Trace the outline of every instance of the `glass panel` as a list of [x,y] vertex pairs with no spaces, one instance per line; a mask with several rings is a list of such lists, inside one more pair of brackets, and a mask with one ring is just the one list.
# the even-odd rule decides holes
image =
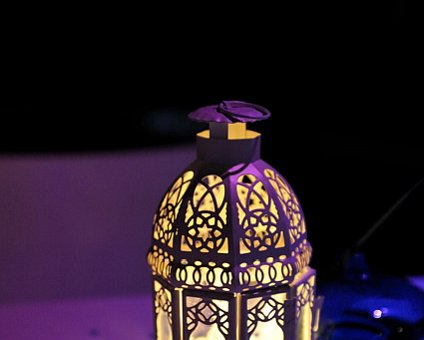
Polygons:
[[297,332],[297,338],[300,340],[311,340],[312,338],[312,331],[311,327],[312,323],[312,314],[311,307],[307,304],[301,308],[300,315],[300,317],[298,321]]
[[283,331],[278,324],[275,318],[270,321],[266,322],[258,322],[255,331],[250,335],[249,340],[269,340],[273,339],[284,340],[284,333]]
[[171,292],[161,285],[158,281],[154,281],[154,285],[155,297],[154,303],[156,318],[157,340],[172,340],[172,301]]
[[260,297],[248,299],[247,304],[247,329],[250,340],[268,340],[272,338],[282,340],[284,339],[284,333],[283,329],[284,323],[284,302],[286,299],[286,293],[279,293],[270,296]]
[[298,319],[297,324],[297,339],[302,340],[308,340],[312,339],[312,310],[314,303],[314,296],[315,276],[311,276],[307,281],[301,284],[297,288],[297,315]]
[[228,314],[229,310],[229,302],[224,300],[210,299],[206,299],[198,297],[189,297],[186,298],[187,313],[186,320],[187,325],[186,326],[189,333],[189,340],[226,340],[229,333],[229,318]]

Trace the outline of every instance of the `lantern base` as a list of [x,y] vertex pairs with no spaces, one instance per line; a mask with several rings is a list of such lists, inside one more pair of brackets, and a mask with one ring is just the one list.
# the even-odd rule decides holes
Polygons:
[[241,293],[204,291],[206,290],[176,288],[158,276],[153,275],[155,323],[156,336],[157,340],[169,340],[173,339],[184,340],[208,340],[231,339],[268,340],[271,336],[287,339],[310,340],[318,329],[320,311],[322,303],[322,298],[315,299],[315,270],[307,267],[295,276],[296,277],[292,284],[263,289],[259,289]]

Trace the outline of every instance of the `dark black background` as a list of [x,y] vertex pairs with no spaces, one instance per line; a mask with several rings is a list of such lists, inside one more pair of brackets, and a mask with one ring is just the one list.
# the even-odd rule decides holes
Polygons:
[[[271,109],[272,118],[253,127],[263,133],[263,158],[281,171],[298,193],[306,214],[310,239],[315,251],[313,263],[324,279],[339,275],[337,266],[345,249],[352,245],[399,197],[424,175],[424,152],[423,129],[419,119],[422,114],[419,21],[414,2],[403,0],[384,2],[310,6],[304,3],[285,9],[246,4],[235,9],[226,7],[194,8],[197,14],[158,10],[137,12],[137,17],[89,15],[81,22],[69,21],[61,28],[49,27],[21,50],[10,46],[3,50],[9,61],[4,64],[4,70],[12,76],[6,81],[1,102],[0,131],[0,151],[5,154],[92,152],[117,151],[192,142],[194,132],[204,128],[188,121],[185,114],[199,107],[229,99],[253,102]],[[365,247],[373,270],[398,275],[422,273],[420,231],[424,224],[422,213],[424,189],[420,188],[395,213],[369,241]],[[11,38],[12,46],[18,45],[23,33]]]

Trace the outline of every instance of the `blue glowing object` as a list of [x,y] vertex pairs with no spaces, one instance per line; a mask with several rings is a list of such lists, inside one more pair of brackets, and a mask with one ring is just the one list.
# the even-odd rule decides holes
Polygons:
[[382,317],[383,313],[380,309],[375,309],[372,314],[373,318],[374,318],[378,319]]

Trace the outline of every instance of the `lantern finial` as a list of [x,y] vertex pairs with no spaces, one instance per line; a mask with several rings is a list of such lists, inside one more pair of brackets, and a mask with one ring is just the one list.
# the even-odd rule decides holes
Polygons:
[[236,123],[246,123],[264,120],[270,117],[270,112],[265,108],[255,104],[239,101],[224,101],[219,104],[207,106],[197,109],[189,114],[189,118],[197,122],[218,123],[225,123],[229,124]]
[[211,139],[246,139],[246,123],[258,121],[266,119],[270,117],[270,112],[265,108],[255,104],[239,101],[222,101],[220,104],[203,107],[194,111],[189,114],[189,118],[198,122],[205,122],[209,123]]

